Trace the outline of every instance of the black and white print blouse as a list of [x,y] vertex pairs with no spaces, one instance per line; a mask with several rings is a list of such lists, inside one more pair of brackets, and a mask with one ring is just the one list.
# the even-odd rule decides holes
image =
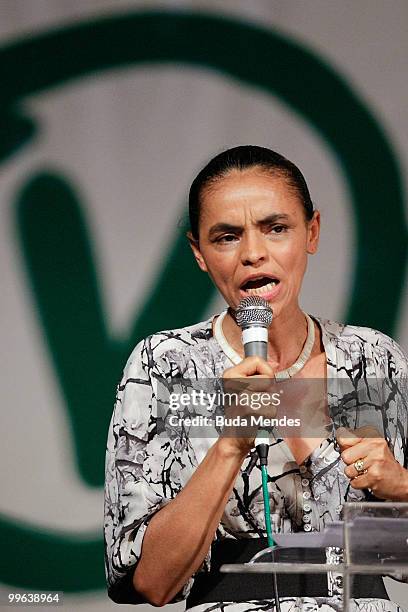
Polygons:
[[[105,558],[108,592],[135,567],[140,556],[144,534],[152,516],[181,491],[215,440],[210,438],[179,438],[171,436],[160,426],[158,381],[178,378],[197,379],[221,378],[224,370],[232,365],[213,335],[212,319],[186,328],[157,333],[140,342],[129,357],[119,386],[107,441],[104,524]],[[354,429],[370,422],[384,435],[397,461],[406,468],[408,461],[407,434],[408,424],[407,357],[392,339],[373,329],[346,325],[314,318],[320,328],[327,361],[328,401],[332,416],[338,424]],[[344,474],[345,467],[330,436],[299,467],[284,440],[278,440],[271,449],[268,466],[271,517],[274,532],[320,531],[328,522],[339,520],[343,502],[364,500],[363,492],[349,487],[349,480]],[[250,459],[244,461],[214,538],[243,538],[265,536],[260,469],[253,469],[248,477],[244,473]],[[334,609],[326,598],[286,598],[280,602],[282,612],[330,611]],[[190,609],[201,612],[208,611],[243,612],[247,610],[274,610],[274,603],[262,602],[203,604]],[[400,608],[391,602],[377,599],[358,599],[354,609],[366,612],[396,612]],[[344,394],[340,380],[365,394],[368,380],[373,382],[367,401],[355,401],[350,393]],[[174,601],[180,601],[187,597],[195,581],[193,575]],[[198,572],[210,571],[210,552]]]

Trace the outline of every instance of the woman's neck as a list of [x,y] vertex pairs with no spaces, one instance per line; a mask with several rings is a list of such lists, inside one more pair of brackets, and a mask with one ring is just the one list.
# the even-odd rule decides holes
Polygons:
[[[296,361],[300,354],[307,338],[307,321],[303,313],[298,306],[289,313],[281,313],[278,317],[274,319],[269,329],[268,340],[268,360],[275,369],[280,370],[288,368]],[[244,352],[241,337],[241,330],[228,310],[228,313],[223,322],[223,332],[228,342],[240,356],[244,357]]]

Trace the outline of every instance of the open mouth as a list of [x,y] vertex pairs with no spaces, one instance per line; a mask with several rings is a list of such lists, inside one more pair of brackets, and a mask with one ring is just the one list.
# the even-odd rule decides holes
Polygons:
[[270,292],[278,285],[280,281],[273,277],[262,276],[260,277],[251,279],[245,282],[240,288],[248,294],[251,295],[257,295],[261,296]]

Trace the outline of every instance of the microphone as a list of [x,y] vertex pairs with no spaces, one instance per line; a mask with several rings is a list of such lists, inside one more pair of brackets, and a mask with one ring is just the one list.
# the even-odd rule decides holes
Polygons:
[[[242,330],[242,339],[245,357],[254,356],[259,356],[266,360],[267,358],[268,336],[268,329],[272,322],[273,316],[273,312],[267,301],[258,296],[249,296],[241,300],[236,312],[236,322]],[[261,461],[261,465],[266,465],[267,460],[269,433],[260,429],[254,443]]]
[[[273,313],[271,308],[266,300],[258,296],[249,296],[246,298],[242,299],[236,312],[236,322],[242,330],[242,339],[245,357],[254,356],[259,356],[266,360],[267,358],[268,336],[268,329],[272,322],[273,317]],[[275,542],[273,536],[268,488],[268,471],[267,473],[269,447],[267,438],[259,436],[259,431],[254,443],[260,462],[265,524],[267,536],[268,546],[272,548],[272,560],[275,561],[273,550],[275,546]],[[274,573],[272,581],[276,612],[281,612],[279,595],[276,572]]]
[[259,356],[266,360],[267,358],[268,336],[268,329],[272,322],[273,316],[273,312],[267,301],[258,296],[249,296],[241,300],[236,312],[236,319],[237,323],[242,330],[242,340],[244,348],[245,357],[254,356]]

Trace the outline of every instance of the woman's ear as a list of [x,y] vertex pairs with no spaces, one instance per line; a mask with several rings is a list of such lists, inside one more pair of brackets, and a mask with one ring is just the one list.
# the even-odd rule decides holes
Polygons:
[[200,250],[199,245],[199,241],[192,236],[191,232],[187,232],[187,237],[195,258],[201,270],[205,272],[208,272],[206,264]]
[[307,254],[315,254],[318,250],[320,231],[320,211],[315,211],[312,219],[308,223],[307,249]]

